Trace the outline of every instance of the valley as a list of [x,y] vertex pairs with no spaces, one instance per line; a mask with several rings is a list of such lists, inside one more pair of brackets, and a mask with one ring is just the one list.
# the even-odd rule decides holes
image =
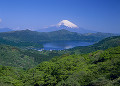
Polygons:
[[9,45],[14,46],[25,48],[43,48],[43,44],[46,43],[50,42],[63,41],[63,42],[66,41],[71,41],[86,42],[97,42],[107,37],[113,36],[117,36],[119,34],[105,33],[100,33],[102,32],[94,33],[87,33],[83,34],[74,32],[71,32],[65,29],[57,30],[59,31],[47,32],[41,32],[33,31],[26,29],[27,30],[13,31],[0,33],[0,44],[5,44]]
[[[96,85],[94,86],[100,85],[104,86],[109,85],[107,86],[112,85],[112,86],[116,85],[119,86],[119,81],[120,75],[119,77],[119,72],[120,54],[120,46],[111,48],[109,45],[110,48],[106,50],[100,50],[91,53],[85,54],[71,54],[73,55],[67,54],[63,54],[65,55],[55,57],[48,61],[45,61],[36,66],[36,67],[25,70],[18,68],[20,67],[1,66],[0,67],[0,85],[15,86],[45,86],[43,85],[50,86],[54,86],[68,85],[72,86],[74,85],[78,86],[83,85]],[[35,50],[34,54],[36,52]],[[34,55],[32,52],[31,55],[33,54]],[[116,38],[115,36],[114,38]],[[104,47],[102,48],[104,49]],[[30,53],[29,54],[30,56]]]
[[0,0],[0,86],[120,86],[120,0]]
[[[111,84],[114,85],[119,85],[119,77],[120,79],[119,72],[119,67],[120,51],[120,36],[115,36],[116,34],[101,33],[85,34],[80,34],[72,32],[70,32],[66,30],[61,30],[53,32],[47,32],[49,33],[43,32],[38,32],[27,30],[23,30],[21,31],[17,31],[0,33],[1,40],[0,41],[0,66],[0,85],[5,86],[3,85],[12,86],[64,86],[62,85],[69,86],[80,86],[84,85],[88,86],[90,85],[95,86],[99,85],[106,86]],[[41,43],[49,43],[45,45],[47,46],[45,47],[50,47],[50,49],[45,49],[41,51],[39,50],[34,50],[37,49],[44,48],[43,44]],[[66,46],[70,45],[71,43],[74,47],[68,47],[68,49],[64,48]],[[50,50],[51,48],[55,48],[53,47],[57,47],[57,49]],[[75,43],[82,43],[81,46],[80,46]],[[44,42],[42,38],[39,39],[39,37],[44,37]],[[79,37],[76,40],[75,37]],[[62,45],[63,49],[60,49]],[[41,45],[42,47],[39,46]]]

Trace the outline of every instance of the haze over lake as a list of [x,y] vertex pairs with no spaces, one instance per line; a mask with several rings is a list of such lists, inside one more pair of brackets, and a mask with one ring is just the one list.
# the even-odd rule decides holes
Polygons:
[[94,44],[94,42],[88,42],[74,41],[56,41],[52,42],[48,42],[43,44],[44,48],[42,49],[47,50],[62,50],[72,48],[78,46],[88,46]]

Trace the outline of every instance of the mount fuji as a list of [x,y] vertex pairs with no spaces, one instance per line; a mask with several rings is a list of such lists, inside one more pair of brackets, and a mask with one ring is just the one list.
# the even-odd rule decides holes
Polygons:
[[59,30],[63,29],[67,30],[71,32],[84,33],[95,33],[95,31],[88,30],[77,26],[77,25],[67,20],[63,20],[61,21],[57,24],[53,26],[52,26],[42,29],[36,30],[39,32],[50,32]]

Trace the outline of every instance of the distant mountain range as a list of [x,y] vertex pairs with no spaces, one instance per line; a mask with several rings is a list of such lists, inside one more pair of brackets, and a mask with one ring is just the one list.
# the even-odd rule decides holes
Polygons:
[[5,32],[14,31],[12,29],[8,28],[0,28],[0,32]]
[[[32,30],[32,31],[43,32],[51,32],[61,30],[63,29],[68,31],[73,32],[84,34],[99,33],[96,31],[90,30],[80,27],[79,27],[75,24],[67,20],[63,20],[61,21],[57,24],[55,25],[51,25],[51,26],[39,29]],[[13,31],[17,31],[19,30],[15,30],[8,28],[0,28],[0,32],[8,32]],[[22,30],[26,30],[24,29],[22,28]],[[119,34],[119,33],[118,32],[118,34]]]
[[43,29],[36,30],[36,31],[41,32],[50,32],[59,30],[63,29],[67,30],[71,32],[84,33],[95,33],[96,31],[89,30],[79,27],[73,23],[67,20],[63,20],[61,21],[57,24],[53,26],[48,27]]
[[33,31],[26,29],[28,30],[24,30],[16,31],[6,32],[0,33],[0,38],[6,40],[13,41],[18,43],[19,42],[27,42],[38,43],[42,42],[57,41],[64,41],[62,40],[66,41],[75,40],[81,41],[92,42],[96,42],[102,40],[104,38],[112,36],[114,36],[117,34],[105,33],[99,33],[101,32],[97,33],[94,33],[82,34],[74,32],[70,32],[70,31],[64,29],[56,31],[50,32],[41,32]]

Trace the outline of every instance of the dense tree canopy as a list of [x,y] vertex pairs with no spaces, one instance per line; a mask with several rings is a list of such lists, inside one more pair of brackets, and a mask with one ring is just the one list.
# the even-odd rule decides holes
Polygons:
[[[120,36],[115,36],[117,37],[113,37],[107,38],[91,46],[81,48],[81,47],[74,48],[69,50],[57,51],[41,51],[41,52],[34,50],[30,50],[22,49],[6,45],[0,45],[0,86],[119,86],[120,84]],[[82,50],[87,52],[82,53]],[[91,50],[86,51],[86,49],[90,49]]]
[[11,67],[1,66],[0,69],[0,80],[2,84],[5,83],[11,83],[12,85],[19,86],[59,86],[81,86],[86,85],[101,86],[107,86],[111,85],[116,86],[120,85],[119,81],[120,79],[120,66],[119,68],[120,62],[120,47],[116,47],[114,48],[110,48],[104,51],[100,50],[92,53],[79,55],[69,55],[57,57],[54,58],[49,61],[44,62],[40,63],[37,67],[25,71],[21,69]]

